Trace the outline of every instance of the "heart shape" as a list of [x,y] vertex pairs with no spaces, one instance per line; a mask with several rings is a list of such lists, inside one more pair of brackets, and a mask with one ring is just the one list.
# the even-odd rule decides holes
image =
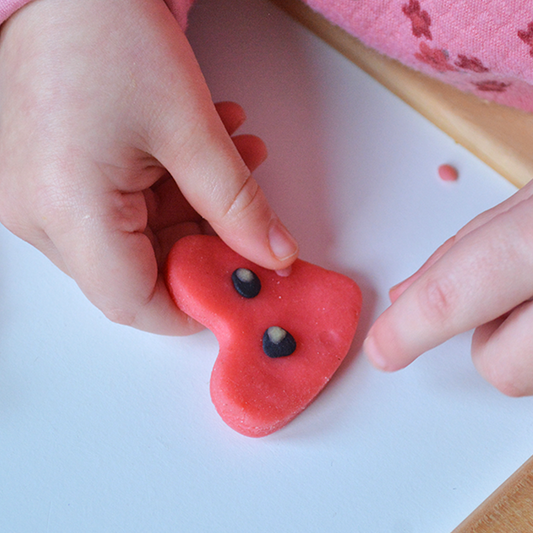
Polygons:
[[169,254],[166,273],[167,285],[176,305],[187,314],[213,331],[219,343],[219,353],[212,372],[210,383],[211,398],[220,416],[233,429],[246,436],[261,437],[280,429],[306,408],[328,382],[348,352],[355,333],[362,303],[361,291],[354,280],[299,259],[294,262],[289,276],[281,276],[274,272],[258,266],[240,256],[215,236],[193,235],[179,240]]

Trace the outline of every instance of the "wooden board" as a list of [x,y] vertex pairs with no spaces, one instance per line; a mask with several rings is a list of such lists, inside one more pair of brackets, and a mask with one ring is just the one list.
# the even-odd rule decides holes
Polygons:
[[452,87],[414,71],[362,45],[360,41],[330,23],[299,0],[270,0],[299,21],[373,77],[504,177],[520,188],[533,177],[533,115],[482,100],[473,95],[464,93]]
[[531,458],[502,485],[476,510],[461,524],[452,533],[525,533],[533,531],[533,458]]

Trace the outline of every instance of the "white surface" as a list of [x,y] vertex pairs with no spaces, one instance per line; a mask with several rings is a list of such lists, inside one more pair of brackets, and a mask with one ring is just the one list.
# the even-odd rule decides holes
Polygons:
[[[270,4],[260,0],[204,0],[195,8],[190,35],[215,98],[239,100],[250,115],[245,130],[262,136],[270,148],[270,158],[256,174],[278,212],[301,242],[302,258],[351,274],[361,285],[365,298],[364,316],[353,348],[341,370],[314,404],[285,429],[261,440],[238,436],[220,421],[209,400],[208,380],[218,347],[209,331],[187,339],[156,337],[109,323],[88,304],[75,285],[40,254],[2,229],[0,236],[0,529],[4,533],[270,532],[448,533],[533,452],[532,399],[507,399],[478,377],[469,359],[469,334],[455,338],[397,374],[387,375],[374,370],[359,353],[362,339],[373,319],[387,306],[387,289],[414,271],[440,243],[475,215],[512,194],[514,188],[405,105]],[[436,177],[439,163],[453,162],[460,170],[460,182],[444,183]]]

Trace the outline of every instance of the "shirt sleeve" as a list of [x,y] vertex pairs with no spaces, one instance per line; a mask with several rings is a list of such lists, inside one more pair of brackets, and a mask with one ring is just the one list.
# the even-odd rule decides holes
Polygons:
[[29,2],[31,0],[0,0],[0,24],[6,20],[14,13],[19,9]]
[[[165,0],[168,6],[182,28],[185,29],[187,24],[187,16],[190,8],[195,0]],[[7,20],[9,17],[19,9],[31,1],[32,0],[0,0],[0,24]],[[82,0],[74,0],[78,2]]]

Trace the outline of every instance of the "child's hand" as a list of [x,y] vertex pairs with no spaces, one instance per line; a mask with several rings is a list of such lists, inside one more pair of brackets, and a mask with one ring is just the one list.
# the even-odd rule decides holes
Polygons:
[[75,279],[88,298],[112,320],[157,333],[180,334],[197,330],[199,326],[176,309],[159,274],[170,247],[180,236],[201,231],[206,221],[235,250],[264,267],[283,270],[297,257],[296,245],[281,225],[249,173],[267,157],[263,142],[253,136],[229,137],[245,118],[240,107],[227,102],[215,108],[187,41],[163,0],[36,0],[20,10],[1,28],[0,47],[0,222],[43,252],[58,266]]
[[475,328],[472,347],[472,355],[477,368],[486,379],[508,396],[533,395],[533,182],[505,202],[475,218],[454,237],[441,246],[417,273],[391,290],[390,296],[393,303],[378,319],[372,328],[365,343],[365,351],[376,366],[391,371],[405,367],[420,355],[457,334]]

